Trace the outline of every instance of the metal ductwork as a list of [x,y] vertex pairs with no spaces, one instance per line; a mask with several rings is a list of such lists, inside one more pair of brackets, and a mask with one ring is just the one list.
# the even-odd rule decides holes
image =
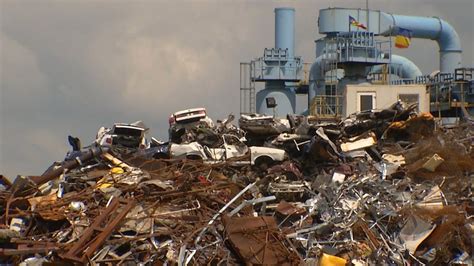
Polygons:
[[316,59],[312,65],[311,65],[309,77],[308,101],[308,107],[310,104],[312,99],[317,95],[319,95],[324,94],[325,86],[325,73],[323,73],[322,66],[322,62],[323,56],[321,55],[316,58]]
[[419,17],[413,16],[395,15],[381,12],[381,14],[384,18],[391,21],[389,28],[382,32],[381,35],[388,36],[397,34],[398,28],[405,28],[411,30],[414,38],[418,38],[435,40],[438,44],[440,57],[440,71],[444,73],[454,73],[454,70],[462,66],[462,62],[461,55],[462,51],[460,38],[454,28],[448,22],[436,17]]
[[[392,54],[391,59],[391,63],[388,73],[396,75],[403,79],[414,79],[422,74],[421,70],[410,60],[405,57],[397,55]],[[370,73],[374,74],[383,73],[383,65],[376,65],[371,68]]]
[[319,33],[324,34],[331,34],[339,32],[346,32],[350,30],[348,19],[349,15],[353,17],[358,21],[364,23],[369,31],[377,35],[388,36],[395,36],[398,32],[399,28],[404,28],[410,30],[413,38],[429,39],[434,40],[438,43],[440,56],[440,71],[444,73],[453,73],[455,69],[462,66],[461,54],[462,52],[460,39],[454,28],[448,22],[436,17],[425,17],[397,15],[374,10],[339,8],[320,9],[319,18]]
[[[311,101],[315,96],[325,94],[325,73],[323,73],[323,56],[321,55],[316,58],[310,69],[309,79],[308,102],[309,106]],[[392,54],[391,59],[391,65],[389,69],[389,73],[396,75],[403,79],[414,79],[422,74],[421,70],[410,60],[405,57],[397,55]],[[382,65],[376,65],[371,68],[370,73],[382,73]]]
[[288,8],[284,7],[282,8],[275,8],[274,13],[275,11],[275,48],[280,49],[287,49],[289,58],[294,58],[295,34],[295,8]]

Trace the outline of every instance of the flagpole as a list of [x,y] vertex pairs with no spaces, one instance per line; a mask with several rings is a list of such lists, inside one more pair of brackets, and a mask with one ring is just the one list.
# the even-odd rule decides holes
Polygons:
[[391,77],[392,59],[392,27],[390,24],[389,29],[390,32],[389,37],[389,58],[388,75],[388,84],[391,85]]
[[369,26],[370,28],[369,23],[369,0],[366,0],[366,5],[367,19],[366,18],[367,26],[367,32],[369,32]]

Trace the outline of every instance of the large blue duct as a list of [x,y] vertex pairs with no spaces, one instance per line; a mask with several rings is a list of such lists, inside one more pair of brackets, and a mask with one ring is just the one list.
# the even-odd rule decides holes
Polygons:
[[[405,79],[414,79],[422,74],[421,70],[410,60],[405,57],[393,54],[392,53],[391,60],[391,64],[388,73],[396,75],[400,78]],[[371,74],[382,73],[383,69],[382,65],[376,65],[371,68],[370,72]]]
[[399,27],[411,30],[414,38],[418,38],[435,40],[438,44],[440,57],[440,71],[444,73],[454,73],[454,70],[462,66],[461,52],[462,53],[460,38],[454,28],[448,22],[436,17],[422,17],[398,15],[390,14],[381,12],[381,15],[384,19],[391,20],[391,27],[380,34],[384,36],[396,35]]
[[311,100],[317,95],[321,95],[325,94],[325,74],[322,67],[323,57],[323,55],[321,55],[316,58],[314,62],[311,66],[309,76],[308,102],[308,107],[311,103]]
[[345,8],[330,8],[320,10],[319,17],[319,33],[325,34],[329,34],[337,32],[347,32],[350,28],[348,21],[349,16],[353,17],[358,21],[367,25],[368,31],[372,32],[377,35],[388,36],[395,36],[398,32],[399,28],[404,28],[412,31],[412,37],[415,38],[429,39],[434,40],[438,43],[440,56],[440,71],[444,73],[453,73],[455,69],[462,66],[461,54],[462,52],[460,38],[452,26],[442,19],[435,17],[427,17],[396,15],[374,10],[353,9]]

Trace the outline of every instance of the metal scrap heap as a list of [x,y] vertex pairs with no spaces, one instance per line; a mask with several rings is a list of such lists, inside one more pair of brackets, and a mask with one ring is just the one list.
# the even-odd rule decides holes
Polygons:
[[[283,119],[259,115],[245,115],[239,119],[240,128],[232,125],[233,116],[215,124],[199,108],[170,117],[170,142],[143,140],[148,129],[142,124],[117,124],[111,129],[101,129],[100,140],[82,149],[79,138],[68,138],[73,148],[62,162],[56,162],[40,176],[18,176],[13,183],[1,175],[0,206],[0,263],[29,265],[47,263],[87,264],[212,265],[244,264],[275,265],[469,265],[472,261],[474,222],[473,184],[474,178],[474,125],[468,121],[453,127],[441,127],[430,114],[414,113],[415,108],[397,103],[386,110],[360,112],[338,122],[319,121],[293,115]],[[186,114],[194,119],[186,122]]]

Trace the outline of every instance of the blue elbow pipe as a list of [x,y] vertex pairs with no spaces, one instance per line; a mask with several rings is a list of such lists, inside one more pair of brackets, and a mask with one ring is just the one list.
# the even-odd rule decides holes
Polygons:
[[310,71],[309,78],[308,99],[308,109],[311,104],[312,99],[317,95],[319,95],[324,94],[325,86],[325,73],[323,73],[322,66],[322,60],[323,56],[322,55],[318,57],[317,57],[315,61],[312,65]]
[[[419,76],[423,76],[421,70],[410,60],[405,57],[393,54],[392,53],[391,62],[392,66],[390,68],[388,73],[397,75],[403,79],[414,79]],[[382,73],[382,65],[376,65],[371,68],[370,73],[374,74],[377,73]]]
[[460,38],[454,28],[448,22],[436,17],[422,17],[398,15],[383,13],[380,14],[391,22],[390,28],[380,34],[386,36],[398,34],[398,28],[404,28],[412,31],[412,37],[417,38],[429,39],[434,40],[438,43],[440,55],[440,71],[444,73],[453,73],[455,69],[461,67],[462,60],[461,55],[462,51]]

